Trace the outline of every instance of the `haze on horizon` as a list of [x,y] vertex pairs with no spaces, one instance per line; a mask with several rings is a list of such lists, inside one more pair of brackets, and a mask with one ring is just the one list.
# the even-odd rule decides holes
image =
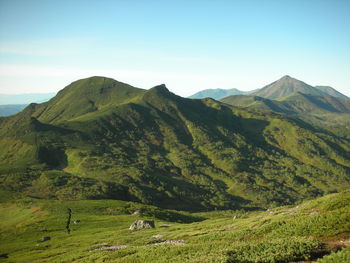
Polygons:
[[77,79],[93,76],[106,76],[142,88],[149,88],[164,82],[172,92],[186,97],[200,90],[211,88],[250,90],[263,87],[287,74],[311,85],[329,85],[350,97],[350,15],[350,2],[345,0],[273,1],[167,1],[86,1],[0,0],[0,93],[39,93],[56,92]]

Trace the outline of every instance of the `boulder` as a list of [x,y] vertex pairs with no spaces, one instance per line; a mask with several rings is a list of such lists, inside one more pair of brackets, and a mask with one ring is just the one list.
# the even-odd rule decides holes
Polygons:
[[133,212],[133,215],[140,216],[141,214],[140,210],[137,210]]
[[82,221],[78,219],[79,220],[74,220],[74,224],[78,224]]
[[143,229],[155,228],[155,225],[153,220],[136,220],[129,228],[130,230]]

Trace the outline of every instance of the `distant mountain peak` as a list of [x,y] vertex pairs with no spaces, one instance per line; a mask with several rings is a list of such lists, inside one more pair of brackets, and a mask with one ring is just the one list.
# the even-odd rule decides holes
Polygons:
[[189,97],[189,98],[196,99],[201,99],[209,97],[216,100],[233,95],[236,95],[245,94],[246,92],[241,91],[235,88],[229,89],[223,89],[217,88],[215,89],[206,89],[198,92]]
[[325,96],[326,94],[320,90],[304,82],[289,76],[290,75],[286,75],[274,82],[251,94],[252,95],[258,96],[271,99],[274,99],[287,96],[294,93],[298,92],[306,94],[316,95],[321,96]]
[[291,77],[292,76],[286,75],[282,77],[281,80],[284,79],[295,79]]
[[304,83],[303,81],[299,80],[288,75],[286,75],[284,76],[278,80],[276,81],[279,82],[285,82],[294,83],[292,82],[298,83],[296,82]]

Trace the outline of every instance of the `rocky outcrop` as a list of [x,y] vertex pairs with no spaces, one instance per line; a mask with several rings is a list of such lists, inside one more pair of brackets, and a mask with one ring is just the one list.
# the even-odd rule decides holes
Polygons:
[[155,225],[153,220],[137,220],[128,228],[131,230],[144,229],[155,228]]

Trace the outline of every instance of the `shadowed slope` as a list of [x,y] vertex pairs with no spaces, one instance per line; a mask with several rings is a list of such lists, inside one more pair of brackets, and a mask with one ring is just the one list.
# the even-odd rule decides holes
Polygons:
[[235,106],[253,108],[251,109],[271,110],[271,111],[289,114],[298,114],[302,113],[313,114],[340,113],[350,113],[350,101],[338,98],[331,96],[318,96],[306,94],[300,93],[302,92],[298,92],[288,95],[290,96],[283,97],[273,100],[268,99],[257,96],[244,96],[246,95],[231,96],[221,99],[222,102]]

